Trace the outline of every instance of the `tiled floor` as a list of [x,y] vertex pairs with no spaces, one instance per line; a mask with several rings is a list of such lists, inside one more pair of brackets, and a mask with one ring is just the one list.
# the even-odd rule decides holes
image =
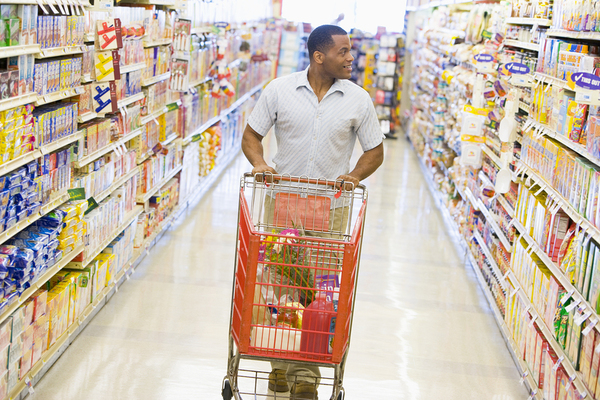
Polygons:
[[[529,396],[519,382],[519,376],[472,271],[455,251],[421,173],[416,156],[404,139],[386,142],[386,160],[382,169],[367,181],[370,195],[351,348],[344,380],[347,399],[463,400],[467,399],[522,400]],[[133,276],[96,317],[35,388],[34,400],[115,400],[220,399],[221,384],[226,371],[227,343],[239,181],[240,174],[250,167],[241,155],[224,174],[217,184],[149,254]],[[321,400],[330,398],[322,389]]]

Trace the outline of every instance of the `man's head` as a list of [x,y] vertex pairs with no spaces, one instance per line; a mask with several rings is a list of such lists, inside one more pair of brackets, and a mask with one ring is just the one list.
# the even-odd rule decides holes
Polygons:
[[346,31],[339,27],[334,25],[323,25],[316,28],[309,36],[307,44],[311,65],[317,65],[322,72],[331,77],[338,79],[349,79],[351,76],[353,56],[351,54],[351,47],[350,40]]

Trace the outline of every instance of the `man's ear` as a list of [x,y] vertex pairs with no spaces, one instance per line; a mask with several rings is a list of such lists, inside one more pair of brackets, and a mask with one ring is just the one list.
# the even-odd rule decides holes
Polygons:
[[316,63],[321,64],[323,63],[324,59],[324,54],[318,51],[314,51],[313,55],[313,59],[314,59]]

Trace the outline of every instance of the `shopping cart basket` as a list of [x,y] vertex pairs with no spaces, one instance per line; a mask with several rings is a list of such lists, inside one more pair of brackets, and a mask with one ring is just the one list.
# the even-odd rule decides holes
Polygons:
[[283,175],[260,174],[256,176],[246,173],[241,180],[236,255],[234,271],[229,336],[228,370],[223,382],[222,396],[225,400],[240,399],[242,395],[252,399],[287,398],[267,391],[268,371],[240,368],[240,360],[248,360],[254,366],[254,361],[281,361],[333,368],[333,378],[321,377],[319,389],[322,394],[324,386],[332,389],[331,400],[343,400],[343,378],[345,361],[348,353],[367,200],[367,192],[363,184],[349,191],[345,182]]

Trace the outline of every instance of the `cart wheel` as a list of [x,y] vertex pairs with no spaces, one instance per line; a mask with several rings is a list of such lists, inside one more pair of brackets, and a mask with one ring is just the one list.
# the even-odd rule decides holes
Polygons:
[[231,400],[233,396],[233,395],[230,383],[227,379],[225,379],[223,384],[222,393],[223,400]]

